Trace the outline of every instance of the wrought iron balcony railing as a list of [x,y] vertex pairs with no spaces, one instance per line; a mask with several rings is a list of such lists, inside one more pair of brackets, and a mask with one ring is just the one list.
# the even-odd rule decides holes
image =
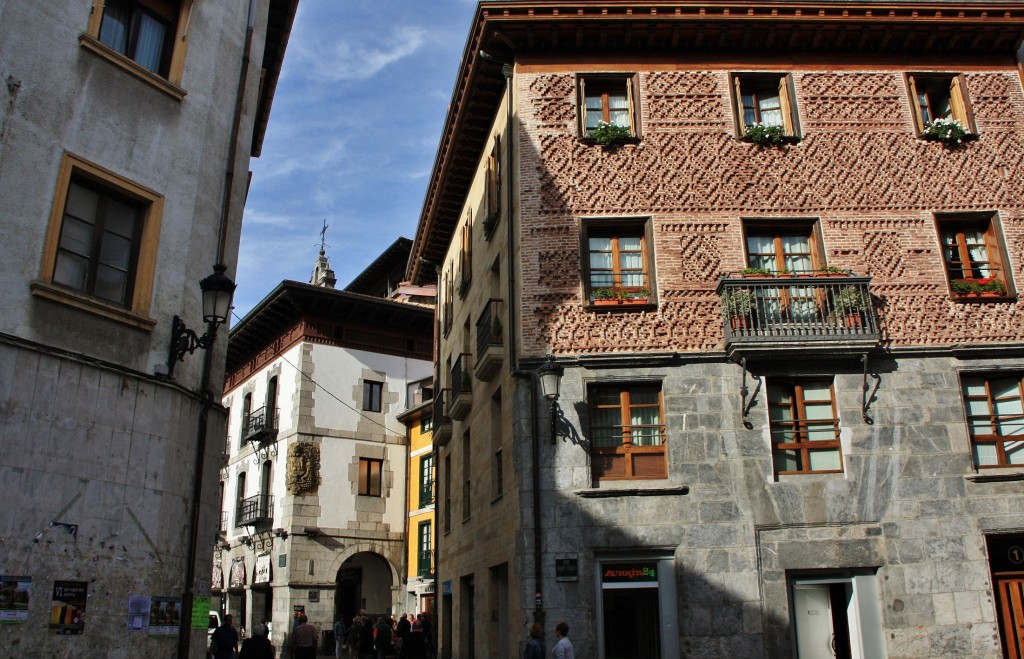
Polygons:
[[503,356],[503,327],[501,319],[502,299],[491,299],[485,306],[476,323],[476,339],[475,372],[477,377],[483,380],[487,380],[494,376],[500,368]]
[[450,391],[447,389],[439,389],[435,391],[435,397],[433,402],[432,425],[432,438],[435,443],[442,446],[451,438],[452,432],[452,421],[448,414],[448,401],[450,397]]
[[273,495],[267,494],[258,494],[239,501],[236,511],[236,527],[257,524],[263,522],[271,522],[273,518],[273,511],[274,499]]
[[729,355],[766,357],[788,353],[826,354],[831,353],[857,354],[866,352],[878,344],[880,337],[877,317],[873,307],[869,289],[870,278],[844,275],[835,276],[821,275],[788,275],[756,278],[742,277],[720,279],[717,291],[721,297],[726,350]]
[[259,442],[271,439],[277,430],[278,424],[278,409],[266,406],[252,412],[244,419],[243,430],[243,442]]

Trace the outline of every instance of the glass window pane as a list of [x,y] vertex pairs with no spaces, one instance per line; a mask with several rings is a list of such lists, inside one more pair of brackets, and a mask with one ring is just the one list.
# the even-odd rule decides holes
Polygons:
[[118,236],[107,233],[104,235],[100,250],[99,261],[104,264],[124,271],[128,269],[130,261],[132,244],[130,240]]
[[809,254],[810,250],[809,240],[807,236],[781,236],[780,239],[782,244],[783,252],[788,255],[793,254]]
[[624,94],[608,94],[609,108],[613,110],[621,110],[628,109],[628,105],[627,96]]
[[612,110],[609,114],[609,123],[610,123],[616,126],[628,128],[630,127],[629,113],[625,110]]
[[88,270],[88,263],[87,259],[64,252],[60,252],[57,256],[53,278],[53,282],[78,290],[85,290]]
[[91,223],[95,222],[96,213],[99,197],[97,193],[89,189],[73,183],[68,187],[68,193],[65,205],[65,213],[80,219]]
[[989,466],[998,464],[997,452],[994,444],[976,444],[974,446],[974,451],[975,461],[978,466]]
[[837,439],[835,427],[832,423],[825,424],[815,423],[811,423],[806,426],[807,439],[810,441],[833,441]]
[[166,26],[151,16],[143,12],[141,16],[139,32],[134,59],[141,65],[154,72],[159,72],[164,44],[167,30]]
[[107,203],[105,209],[103,226],[105,231],[130,239],[134,236],[137,216],[137,211],[136,207],[111,199]]
[[60,244],[60,248],[87,257],[91,254],[94,231],[93,225],[68,216],[65,216],[61,231]]
[[598,428],[593,431],[593,446],[597,448],[614,448],[622,445],[622,436],[621,431],[617,431],[613,429],[605,428]]
[[621,237],[618,241],[620,252],[640,252],[642,249],[642,237]]
[[777,450],[773,452],[776,471],[796,471],[800,470],[799,452],[795,450]]
[[830,420],[833,418],[833,414],[831,402],[825,403],[819,403],[805,402],[805,413],[808,420],[821,420],[826,419]]
[[124,304],[126,301],[127,273],[119,270],[100,265],[97,269],[93,294],[100,298],[120,304]]
[[984,383],[984,380],[971,378],[970,380],[965,378],[963,382],[963,386],[965,393],[969,396],[986,396],[986,391]]
[[993,429],[987,417],[983,417],[979,418],[971,419],[968,421],[970,433],[975,436],[982,435],[988,435],[993,434]]
[[802,386],[804,401],[815,401],[822,402],[827,401],[831,405],[831,385],[827,382],[804,382]]
[[126,55],[127,41],[127,32],[129,20],[129,8],[125,0],[106,0],[103,15],[99,36],[101,42],[116,51]]
[[813,450],[809,451],[810,471],[816,471],[840,470],[840,456],[838,448],[830,450]]
[[1003,445],[1006,458],[1008,464],[1015,465],[1024,464],[1024,441],[1013,441],[1009,442],[1005,442]]

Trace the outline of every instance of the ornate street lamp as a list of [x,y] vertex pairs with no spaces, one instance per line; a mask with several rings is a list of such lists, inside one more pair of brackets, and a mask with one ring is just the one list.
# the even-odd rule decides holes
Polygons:
[[552,354],[548,354],[545,361],[537,370],[543,397],[549,401],[550,405],[551,427],[551,442],[553,445],[556,441],[557,409],[561,379],[564,373],[564,368],[556,363]]
[[199,282],[202,293],[203,318],[207,325],[207,331],[201,336],[186,326],[184,322],[175,314],[173,321],[167,367],[168,377],[172,377],[175,364],[184,359],[184,355],[194,353],[196,349],[208,349],[215,339],[218,326],[226,322],[230,313],[232,296],[237,284],[224,274],[226,266],[222,264],[213,265],[214,272]]

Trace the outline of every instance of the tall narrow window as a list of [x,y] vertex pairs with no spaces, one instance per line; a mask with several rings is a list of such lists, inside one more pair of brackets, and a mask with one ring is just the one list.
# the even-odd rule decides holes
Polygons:
[[660,385],[593,386],[589,393],[589,406],[591,425],[592,465],[594,479],[667,479],[666,441],[662,398]]
[[493,146],[487,161],[486,172],[486,215],[484,221],[484,228],[485,236],[489,239],[500,218],[501,208],[501,147],[500,136],[495,136]]
[[962,389],[975,464],[980,468],[1024,465],[1024,407],[1022,403],[1022,384],[1020,374],[1006,375],[972,375],[962,377]]
[[245,519],[244,508],[244,504],[246,488],[246,472],[242,472],[238,474],[236,485],[236,526],[241,526]]
[[252,393],[249,392],[243,395],[243,401],[241,423],[242,432],[240,434],[240,446],[245,446],[246,439],[251,432],[252,418]]
[[434,454],[428,454],[420,457],[419,509],[434,504]]
[[839,421],[836,413],[832,383],[827,380],[806,380],[791,382],[769,380],[767,386],[769,420],[775,470],[776,474],[826,473],[839,472],[843,470],[839,435]]
[[432,527],[430,521],[419,522],[417,535],[418,539],[418,551],[417,574],[421,577],[425,577],[433,573]]
[[746,73],[733,75],[734,99],[735,97],[738,135],[744,136],[748,127],[758,125],[780,127],[786,136],[796,137],[799,133],[792,79],[790,75],[777,73]]
[[378,459],[360,458],[359,463],[359,471],[358,494],[364,496],[380,497],[382,493],[382,467],[383,461]]
[[462,450],[463,499],[463,517],[464,521],[470,518],[472,510],[472,484],[470,442],[470,435],[468,431],[463,435]]
[[938,227],[943,253],[944,263],[951,290],[955,296],[969,296],[976,293],[1008,294],[1009,284],[1003,265],[1004,252],[993,216],[989,214],[942,215],[938,219]]
[[906,76],[910,95],[916,132],[920,135],[926,130],[928,124],[940,119],[956,120],[969,132],[976,132],[963,74],[914,73]]
[[634,95],[635,76],[631,74],[598,74],[579,77],[579,96],[581,100],[579,110],[581,121],[580,134],[584,137],[591,137],[601,123],[626,129],[629,136],[638,136]]
[[442,508],[442,514],[444,522],[444,533],[450,533],[451,529],[451,510],[452,506],[451,493],[452,470],[451,459],[451,455],[446,455],[444,462],[444,476],[443,480],[444,496],[444,502]]
[[362,408],[364,411],[377,412],[381,412],[382,408],[382,397],[383,383],[368,380],[363,382],[363,397]]

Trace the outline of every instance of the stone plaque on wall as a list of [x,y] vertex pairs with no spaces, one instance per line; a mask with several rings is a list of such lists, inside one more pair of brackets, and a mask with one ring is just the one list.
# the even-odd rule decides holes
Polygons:
[[300,442],[290,446],[288,450],[287,467],[287,483],[289,495],[313,495],[317,494],[320,481],[319,471],[320,467],[320,450],[317,444],[310,442]]

